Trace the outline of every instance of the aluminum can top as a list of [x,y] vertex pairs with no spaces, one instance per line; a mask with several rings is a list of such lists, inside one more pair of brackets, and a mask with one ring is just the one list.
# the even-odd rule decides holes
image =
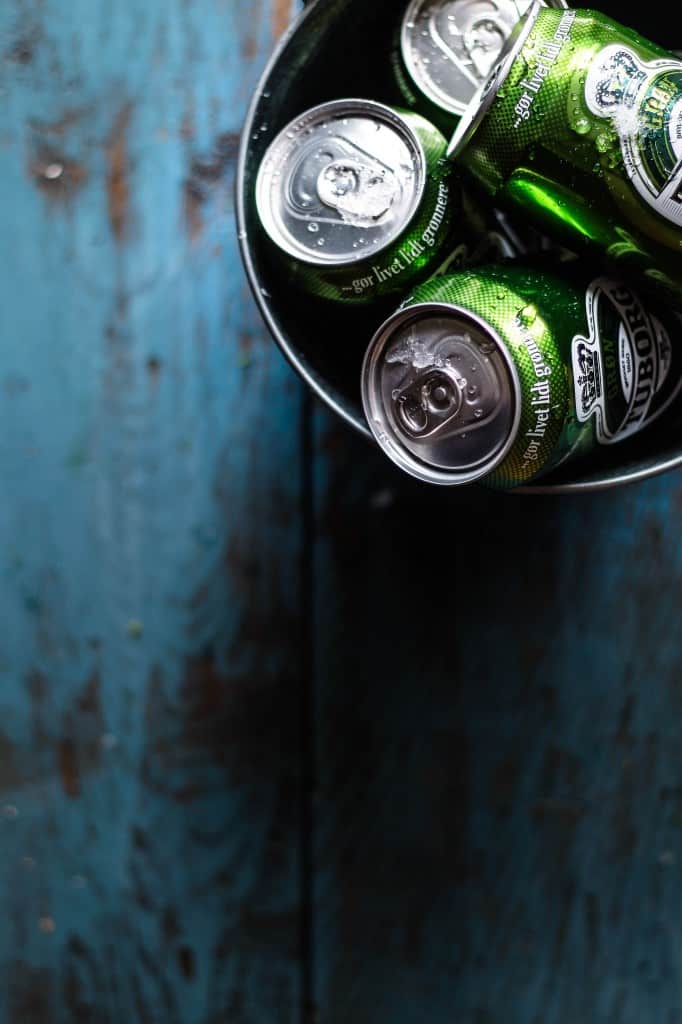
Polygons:
[[419,138],[401,116],[389,107],[373,101],[353,98],[327,102],[308,110],[284,128],[271,143],[258,170],[255,195],[258,214],[265,231],[280,249],[297,259],[316,266],[347,265],[367,259],[392,244],[407,227],[418,209],[424,192],[427,170],[425,154]]
[[[533,0],[411,0],[403,19],[401,31],[401,55],[408,72],[421,92],[437,106],[454,115],[462,115],[479,87],[489,76],[514,27],[530,6]],[[565,6],[564,0],[551,0],[548,6]]]
[[544,5],[538,0],[533,0],[526,12],[513,28],[500,54],[498,60],[487,79],[483,81],[473,96],[457,126],[448,148],[448,156],[452,159],[456,159],[469,142],[489,110],[508,76],[515,61],[532,30]]
[[400,309],[377,330],[364,358],[361,382],[362,398],[366,419],[379,445],[393,462],[406,472],[424,481],[447,485],[467,483],[486,476],[505,458],[515,439],[521,413],[519,374],[510,354],[496,330],[472,312],[448,303],[426,302]]

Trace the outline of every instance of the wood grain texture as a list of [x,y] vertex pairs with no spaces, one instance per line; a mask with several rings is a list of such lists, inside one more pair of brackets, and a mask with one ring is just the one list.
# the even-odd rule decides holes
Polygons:
[[[677,528],[682,499],[679,474],[600,497],[504,498],[478,490],[446,495],[404,480],[376,453],[317,408],[311,463],[303,457],[308,426],[300,387],[264,334],[239,269],[232,219],[232,176],[243,109],[287,7],[276,0],[130,0],[118,5],[8,0],[0,9],[0,215],[3,273],[0,277],[0,475],[7,498],[0,505],[0,875],[0,1022],[10,1024],[220,1024],[666,1024],[682,1024],[682,773],[679,615],[682,557]],[[312,473],[315,538],[305,534]]]
[[423,1024],[633,1024],[682,1021],[682,927],[677,909],[682,899],[682,750],[680,736],[682,658],[678,631],[682,561],[678,533],[682,491],[680,474],[603,495],[553,498],[500,496],[477,488],[450,495],[406,480],[322,413],[318,416],[316,477],[318,540],[315,558],[316,717],[315,906],[316,995],[321,1019],[329,1024]]
[[122,4],[9,1],[0,7],[0,217],[3,273],[0,277],[0,473],[5,497],[0,507],[0,899],[0,1020],[13,1024],[64,1022],[294,1022],[300,1016],[300,642],[300,387],[264,333],[241,273],[233,227],[233,168],[243,111],[281,20],[281,7],[266,0],[127,0]]

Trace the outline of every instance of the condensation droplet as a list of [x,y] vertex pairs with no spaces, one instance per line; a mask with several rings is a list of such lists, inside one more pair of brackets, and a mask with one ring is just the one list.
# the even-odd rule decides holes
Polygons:
[[574,126],[574,130],[580,135],[584,135],[589,133],[591,127],[590,122],[587,118],[581,116],[576,122]]
[[317,222],[311,221],[308,225],[307,229],[311,233],[317,233],[319,230],[319,226]]

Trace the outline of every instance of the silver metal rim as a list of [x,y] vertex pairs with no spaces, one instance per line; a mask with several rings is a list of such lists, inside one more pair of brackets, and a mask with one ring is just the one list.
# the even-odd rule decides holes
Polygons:
[[275,245],[281,250],[304,264],[317,267],[348,266],[365,261],[368,253],[358,252],[341,256],[322,253],[316,258],[311,251],[297,246],[280,230],[273,216],[269,199],[272,174],[265,168],[271,152],[290,141],[287,137],[293,126],[303,121],[314,125],[319,116],[372,115],[399,133],[413,153],[418,163],[418,177],[408,217],[405,222],[395,227],[394,231],[381,246],[372,251],[372,257],[380,254],[392,245],[400,234],[407,230],[417,214],[422,201],[426,185],[426,156],[420,139],[400,115],[390,107],[374,101],[354,97],[331,101],[319,104],[305,111],[280,131],[270,144],[264,155],[256,176],[255,197],[256,207],[262,227]]
[[448,148],[447,155],[451,160],[456,159],[467,145],[491,107],[500,89],[506,80],[516,59],[530,34],[544,5],[540,0],[535,0],[513,30],[501,54],[497,65],[489,78],[481,85],[468,105],[454,133]]
[[[488,475],[504,460],[516,440],[521,416],[521,392],[518,372],[507,347],[496,330],[483,318],[458,305],[438,302],[426,302],[412,305],[398,310],[381,325],[373,337],[365,354],[361,374],[361,393],[364,412],[371,432],[384,453],[402,470],[421,481],[444,486],[452,486],[471,483]],[[454,472],[436,468],[421,461],[394,437],[382,406],[377,402],[376,371],[385,347],[397,328],[422,314],[443,313],[468,321],[487,334],[497,345],[511,379],[514,410],[509,436],[500,450],[486,463],[472,472]]]

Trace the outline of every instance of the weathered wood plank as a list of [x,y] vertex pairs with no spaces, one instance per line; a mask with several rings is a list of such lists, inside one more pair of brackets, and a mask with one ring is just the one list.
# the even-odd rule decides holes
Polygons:
[[316,998],[325,1024],[418,1024],[633,1024],[682,1021],[682,847],[680,726],[682,658],[678,637],[682,555],[678,527],[682,480],[679,474],[608,494],[567,498],[507,497],[473,489],[452,495],[403,480],[379,455],[318,414],[316,483],[319,538],[315,554],[316,800],[315,810]]
[[0,509],[0,847],[0,1019],[11,1024],[58,1021],[291,1022],[299,1019],[300,658],[299,629],[300,388],[265,335],[240,271],[233,226],[232,171],[244,107],[282,18],[282,3],[162,0],[106,4],[9,1],[0,8],[0,215],[3,274],[0,278],[0,472],[5,496]]

